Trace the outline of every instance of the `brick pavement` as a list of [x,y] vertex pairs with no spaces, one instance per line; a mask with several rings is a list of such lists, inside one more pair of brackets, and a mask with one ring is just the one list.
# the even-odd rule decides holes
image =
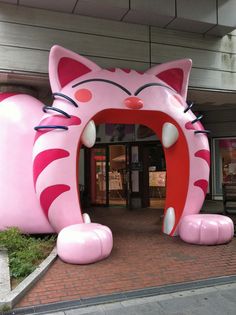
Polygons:
[[214,246],[202,246],[186,244],[178,238],[172,238],[162,234],[160,216],[163,211],[148,209],[131,211],[117,208],[98,208],[90,213],[92,221],[102,223],[109,226],[113,230],[114,246],[111,256],[106,260],[93,264],[85,266],[72,265],[64,263],[58,259],[44,276],[25,296],[16,307],[22,307],[90,297],[162,285],[171,284],[236,274],[236,239],[226,245]]

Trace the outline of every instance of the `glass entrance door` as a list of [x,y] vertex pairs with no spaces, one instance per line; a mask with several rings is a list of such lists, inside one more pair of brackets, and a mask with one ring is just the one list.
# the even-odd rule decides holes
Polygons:
[[164,208],[166,194],[166,170],[164,153],[162,147],[157,143],[149,145],[143,146],[143,162],[144,166],[143,173],[143,181],[144,185],[143,190],[143,206],[146,207],[160,208]]
[[92,148],[91,151],[90,165],[91,173],[91,202],[92,204],[101,205],[107,205],[108,203],[108,198],[107,189],[108,185],[107,172],[107,150],[106,146],[101,148]]
[[105,145],[101,147],[92,148],[90,158],[91,184],[90,188],[91,192],[91,203],[96,205],[111,206],[127,206],[127,193],[129,186],[129,182],[130,178],[128,170],[127,145],[113,144],[111,145]]
[[123,145],[109,145],[109,163],[108,161],[109,169],[109,181],[108,185],[109,189],[109,205],[126,206],[127,200],[127,166],[126,168],[127,163],[126,146],[122,144]]

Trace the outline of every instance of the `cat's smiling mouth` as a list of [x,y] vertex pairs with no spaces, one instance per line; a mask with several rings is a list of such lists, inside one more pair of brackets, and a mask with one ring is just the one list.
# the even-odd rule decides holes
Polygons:
[[[162,143],[165,154],[167,173],[167,178],[166,201],[164,221],[163,228],[163,232],[170,235],[174,235],[177,226],[180,220],[185,204],[187,196],[189,180],[189,155],[187,143],[185,136],[178,123],[170,116],[162,112],[147,110],[132,110],[132,115],[130,115],[130,110],[124,109],[106,109],[95,115],[87,124],[82,133],[80,141],[82,143],[87,147],[91,147],[95,144],[96,138],[96,125],[107,123],[118,124],[116,123],[129,124],[138,124],[145,125],[154,131]],[[178,184],[180,179],[181,177],[181,185]]]

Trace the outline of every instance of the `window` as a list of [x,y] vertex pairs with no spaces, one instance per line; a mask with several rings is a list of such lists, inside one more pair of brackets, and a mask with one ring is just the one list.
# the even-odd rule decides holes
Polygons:
[[236,138],[221,138],[219,139],[214,139],[213,142],[214,161],[213,165],[214,169],[213,174],[213,197],[222,196],[222,183],[227,182],[236,182]]

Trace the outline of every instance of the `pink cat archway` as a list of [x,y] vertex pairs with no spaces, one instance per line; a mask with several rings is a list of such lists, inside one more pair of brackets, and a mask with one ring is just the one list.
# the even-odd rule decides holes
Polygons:
[[[49,77],[54,99],[53,106],[45,106],[31,96],[5,94],[1,95],[0,120],[4,131],[0,137],[0,144],[5,143],[0,159],[1,170],[0,179],[0,230],[12,226],[17,226],[25,233],[42,233],[56,231],[58,235],[57,247],[59,256],[66,262],[82,264],[97,261],[109,256],[113,245],[112,234],[109,228],[100,224],[91,223],[88,214],[82,214],[79,198],[77,179],[78,174],[77,163],[81,144],[92,148],[96,139],[96,124],[105,123],[128,123],[146,125],[156,132],[164,147],[167,167],[167,194],[163,225],[163,232],[171,236],[178,235],[187,242],[201,244],[218,244],[228,242],[233,236],[233,223],[229,218],[222,216],[206,216],[198,214],[203,203],[208,185],[210,156],[207,133],[200,122],[201,117],[196,117],[191,110],[192,105],[186,103],[186,96],[191,63],[188,59],[171,62],[153,67],[143,73],[126,69],[102,69],[91,61],[59,46],[54,46],[51,50],[49,60]],[[9,147],[13,148],[9,155]]]

